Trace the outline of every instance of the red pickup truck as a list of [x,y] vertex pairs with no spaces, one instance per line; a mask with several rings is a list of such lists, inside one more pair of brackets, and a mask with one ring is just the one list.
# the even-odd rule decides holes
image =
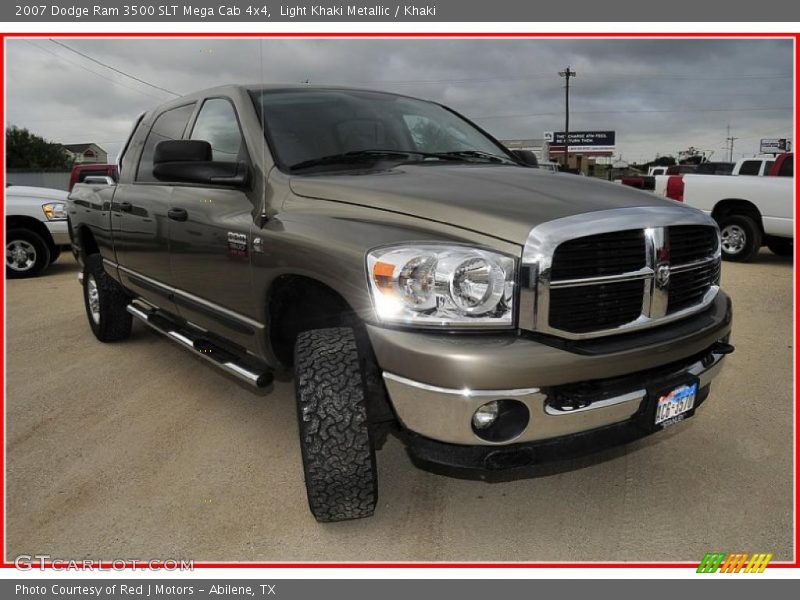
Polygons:
[[68,191],[71,192],[75,184],[84,182],[86,178],[91,176],[110,177],[116,182],[118,175],[117,170],[117,166],[112,164],[81,164],[73,167],[71,173]]

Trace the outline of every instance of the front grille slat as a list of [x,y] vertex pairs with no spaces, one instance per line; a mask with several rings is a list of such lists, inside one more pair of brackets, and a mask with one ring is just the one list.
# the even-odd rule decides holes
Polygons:
[[712,226],[674,226],[669,228],[668,232],[670,248],[670,262],[674,265],[685,264],[707,258],[716,252],[718,240],[716,231]]
[[701,303],[711,286],[716,284],[719,278],[720,270],[720,265],[718,260],[698,268],[672,273],[668,295],[668,305],[667,314],[675,313]]
[[[556,246],[552,256],[549,281],[553,283],[570,280],[570,286],[553,286],[549,288],[547,324],[550,329],[571,334],[590,334],[594,332],[608,331],[632,323],[642,316],[645,289],[653,284],[649,278],[615,280],[614,277],[641,271],[646,267],[655,270],[657,264],[666,263],[673,267],[692,264],[694,268],[672,271],[666,292],[666,316],[701,304],[711,286],[718,284],[720,270],[718,254],[718,235],[714,226],[698,225],[680,225],[665,228],[664,236],[668,242],[668,253],[659,252],[652,265],[648,263],[647,242],[644,229],[623,230],[581,237],[566,241]],[[601,281],[581,281],[599,277],[611,278]]]
[[613,328],[638,318],[641,313],[644,284],[642,280],[635,280],[577,287],[552,289],[550,293],[550,326],[574,333],[584,333],[600,329]]
[[619,274],[639,270],[645,266],[646,256],[644,233],[641,229],[606,233],[578,238],[562,243],[557,247],[552,259],[551,280],[584,278]]

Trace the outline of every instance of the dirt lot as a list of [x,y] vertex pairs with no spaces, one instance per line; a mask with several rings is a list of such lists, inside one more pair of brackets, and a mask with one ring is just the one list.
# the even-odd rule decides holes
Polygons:
[[765,251],[754,264],[724,266],[723,285],[734,299],[734,353],[697,417],[637,443],[522,480],[494,484],[447,478],[414,469],[399,442],[391,439],[378,455],[381,488],[378,511],[373,519],[325,525],[317,524],[307,509],[297,440],[292,383],[279,382],[268,396],[254,394],[138,323],[130,341],[107,346],[95,341],[87,324],[72,256],[66,256],[42,278],[7,282],[7,556],[46,553],[58,558],[178,558],[202,560],[483,560],[698,560],[708,551],[763,551],[784,560],[792,558],[792,264]]

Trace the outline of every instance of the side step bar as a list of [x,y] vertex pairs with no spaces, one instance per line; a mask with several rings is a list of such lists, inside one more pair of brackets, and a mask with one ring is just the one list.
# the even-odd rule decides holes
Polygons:
[[161,315],[157,311],[138,306],[131,303],[126,308],[127,312],[168,338],[241,380],[257,388],[264,388],[273,382],[273,373],[266,367],[258,364],[253,360],[248,360],[216,345],[211,341],[202,337],[188,329],[180,329],[168,319]]

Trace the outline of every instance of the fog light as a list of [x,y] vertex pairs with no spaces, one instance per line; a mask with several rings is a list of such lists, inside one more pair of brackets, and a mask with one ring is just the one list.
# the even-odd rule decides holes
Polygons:
[[477,437],[483,440],[494,443],[505,443],[518,437],[528,427],[530,420],[529,410],[523,402],[513,399],[499,399],[484,404],[475,411],[472,418],[472,430]]
[[491,401],[479,407],[475,412],[472,419],[473,427],[479,430],[485,429],[491,426],[497,418],[499,414],[499,403],[496,401]]

